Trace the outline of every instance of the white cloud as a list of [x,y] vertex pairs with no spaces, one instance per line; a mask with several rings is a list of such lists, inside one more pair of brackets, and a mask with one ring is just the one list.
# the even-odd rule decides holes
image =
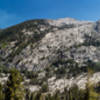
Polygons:
[[6,11],[0,9],[0,28],[4,28],[15,24],[19,21],[20,17],[19,17],[15,14],[9,13]]

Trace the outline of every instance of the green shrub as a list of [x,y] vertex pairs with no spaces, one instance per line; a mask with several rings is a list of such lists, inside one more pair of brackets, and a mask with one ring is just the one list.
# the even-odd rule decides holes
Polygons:
[[0,66],[0,73],[5,73],[5,74],[9,73],[9,68],[5,67],[7,66],[1,65]]
[[43,83],[41,88],[41,92],[44,93],[44,92],[48,92],[49,88],[48,90],[48,84],[47,83]]

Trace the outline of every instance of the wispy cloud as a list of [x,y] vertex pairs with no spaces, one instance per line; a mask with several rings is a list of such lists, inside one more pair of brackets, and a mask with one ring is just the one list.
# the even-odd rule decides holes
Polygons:
[[20,17],[15,14],[9,13],[7,11],[3,10],[0,9],[0,28],[5,28],[15,24],[19,21]]

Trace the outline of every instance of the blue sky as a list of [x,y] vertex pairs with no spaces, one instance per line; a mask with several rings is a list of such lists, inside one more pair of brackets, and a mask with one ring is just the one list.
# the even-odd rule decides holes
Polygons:
[[0,28],[5,28],[15,24],[17,24],[24,21],[31,19],[45,18],[48,19],[55,19],[60,18],[69,17],[81,20],[88,20],[95,21],[99,19],[100,19],[100,0],[0,0]]

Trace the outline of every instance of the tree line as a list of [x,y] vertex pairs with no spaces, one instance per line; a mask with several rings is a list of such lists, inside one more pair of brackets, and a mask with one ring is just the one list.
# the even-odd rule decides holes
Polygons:
[[[10,72],[10,75],[9,75],[7,83],[3,85],[4,84],[0,84],[0,100],[100,100],[100,93],[98,92],[97,91],[93,85],[89,82],[89,80],[87,80],[86,89],[84,90],[80,90],[77,85],[73,85],[68,91],[67,86],[64,90],[62,94],[59,90],[58,90],[53,93],[49,93],[48,85],[46,84],[42,85],[41,89],[39,91],[35,92],[30,92],[29,90],[25,89],[24,85],[23,84],[23,77],[20,72],[16,69],[12,69]],[[88,79],[89,79],[90,76],[92,72],[93,71],[89,70]],[[98,86],[99,87],[100,87],[99,83]]]

